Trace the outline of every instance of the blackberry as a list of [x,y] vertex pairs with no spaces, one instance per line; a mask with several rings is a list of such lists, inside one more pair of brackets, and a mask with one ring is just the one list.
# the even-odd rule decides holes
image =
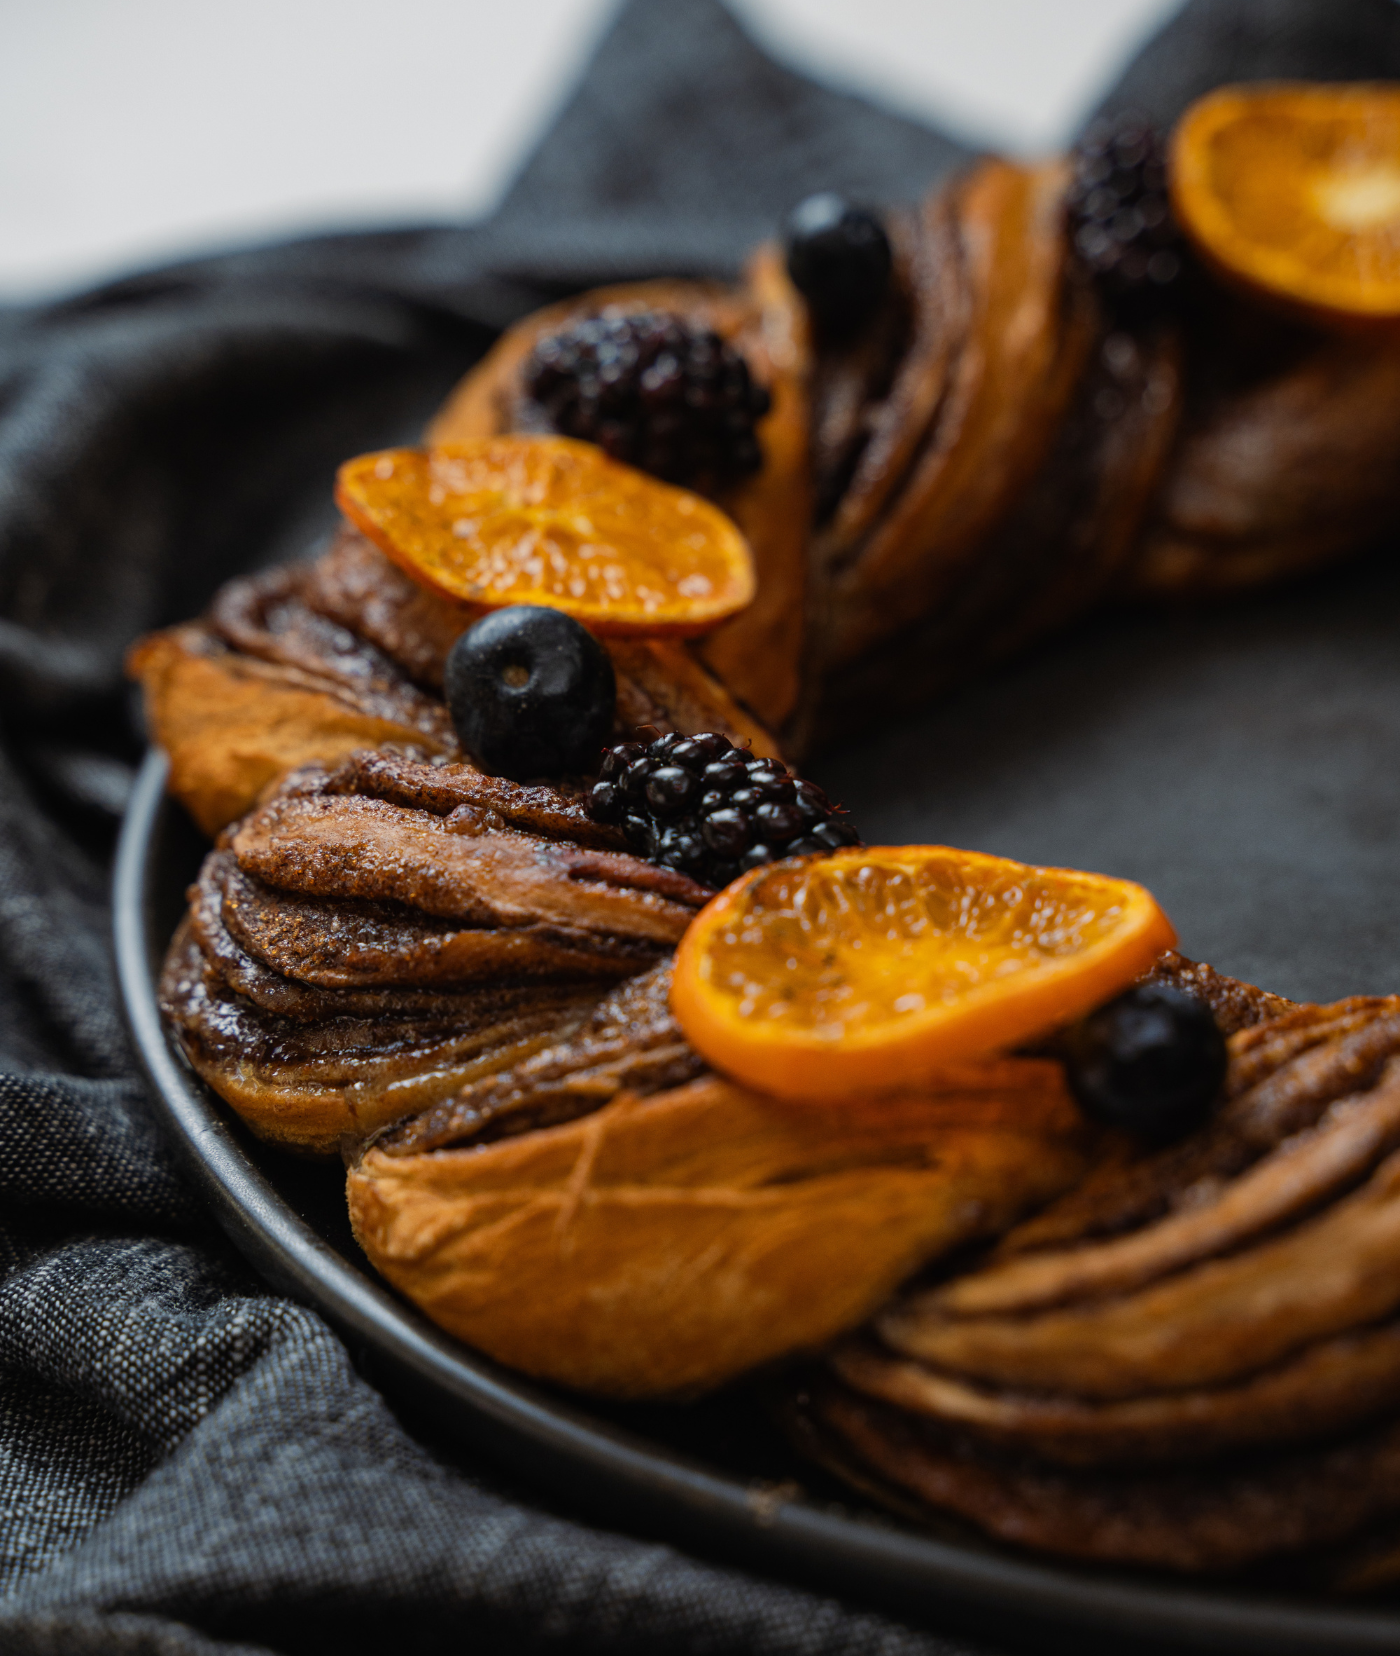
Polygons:
[[1162,139],[1146,118],[1129,112],[1097,118],[1089,127],[1072,154],[1074,173],[1065,199],[1069,228],[1075,253],[1111,300],[1141,300],[1173,286],[1184,269],[1184,245],[1171,212],[1167,186],[1167,165]]
[[612,457],[665,480],[713,493],[759,469],[763,459],[754,426],[771,405],[767,390],[753,381],[746,359],[712,330],[694,327],[675,315],[656,311],[630,312],[609,308],[538,341],[524,369],[527,392],[553,431],[596,443]]
[[608,750],[588,802],[594,819],[622,827],[633,849],[642,857],[677,869],[710,886],[720,888],[745,870],[788,856],[828,852],[860,843],[860,836],[816,784],[793,778],[779,760],[754,757],[717,732],[684,736],[673,732],[648,743],[622,743]]

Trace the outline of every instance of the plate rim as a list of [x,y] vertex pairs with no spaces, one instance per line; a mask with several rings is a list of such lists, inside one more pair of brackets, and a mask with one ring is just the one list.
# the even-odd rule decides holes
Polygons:
[[1400,1611],[1303,1601],[1056,1564],[938,1539],[885,1519],[845,1515],[800,1497],[787,1499],[589,1414],[586,1403],[566,1404],[468,1351],[334,1249],[287,1203],[239,1145],[213,1092],[194,1076],[167,1036],[157,1008],[151,910],[161,826],[178,807],[166,793],[167,759],[152,746],[140,767],[122,824],[112,874],[112,937],[121,1003],[154,1103],[224,1231],[270,1285],[318,1311],[353,1349],[374,1354],[373,1384],[422,1401],[445,1429],[614,1525],[673,1542],[751,1569],[756,1566],[829,1595],[835,1589],[901,1617],[930,1618],[930,1630],[1037,1636],[1083,1650],[1085,1641],[1131,1636],[1138,1644],[1287,1656],[1400,1651]]

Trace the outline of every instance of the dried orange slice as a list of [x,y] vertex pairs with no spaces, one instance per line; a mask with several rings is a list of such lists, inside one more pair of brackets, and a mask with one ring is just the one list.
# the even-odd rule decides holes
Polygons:
[[755,575],[747,543],[729,518],[706,500],[614,461],[593,445],[566,438],[509,435],[421,450],[399,449],[359,456],[339,468],[335,500],[349,520],[413,577],[450,597],[491,608],[526,602],[561,608],[601,635],[701,634],[752,601]]
[[1400,88],[1392,84],[1279,84],[1220,89],[1194,104],[1177,125],[1170,149],[1172,204],[1181,225],[1211,263],[1245,283],[1326,318],[1400,319]]
[[936,846],[855,849],[760,867],[728,887],[693,920],[676,954],[672,1006],[689,1040],[719,1069],[773,1095],[823,1103],[928,1083],[967,1059],[984,1058],[1081,1015],[1126,986],[1176,941],[1174,930],[1148,891],[1133,882]]

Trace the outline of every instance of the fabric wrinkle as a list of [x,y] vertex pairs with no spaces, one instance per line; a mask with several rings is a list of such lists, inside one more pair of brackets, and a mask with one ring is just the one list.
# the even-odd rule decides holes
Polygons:
[[[566,108],[490,222],[309,238],[136,275],[40,309],[0,310],[0,1650],[13,1656],[261,1656],[329,1650],[690,1652],[718,1656],[946,1656],[988,1649],[563,1515],[485,1462],[436,1442],[386,1405],[323,1319],[263,1286],[217,1233],[146,1095],[116,1003],[105,886],[115,824],[140,751],[120,659],[137,633],[195,614],[229,575],[302,555],[333,526],[329,484],[340,459],[411,436],[500,327],[553,296],[606,280],[732,272],[798,196],[833,186],[870,201],[909,200],[972,153],[955,138],[812,83],[767,59],[717,0],[627,0]],[[1303,74],[1312,59],[1400,76],[1400,15],[1389,0],[1333,0],[1325,10],[1302,0],[1193,0],[1142,61],[1184,100],[1241,62],[1219,46],[1240,17],[1265,19],[1270,73]]]

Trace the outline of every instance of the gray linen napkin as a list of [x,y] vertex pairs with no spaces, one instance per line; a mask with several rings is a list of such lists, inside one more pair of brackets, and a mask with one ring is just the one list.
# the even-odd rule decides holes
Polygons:
[[[328,484],[338,458],[407,435],[507,320],[557,292],[605,277],[730,270],[795,197],[828,185],[877,201],[913,197],[965,154],[948,138],[807,82],[766,59],[715,0],[630,0],[557,124],[492,222],[305,240],[139,275],[43,309],[0,311],[0,1234],[0,1649],[14,1656],[210,1652],[663,1651],[760,1656],[934,1656],[972,1648],[942,1635],[560,1515],[415,1434],[356,1372],[343,1346],[316,1315],[266,1291],[213,1231],[151,1113],[116,1008],[107,944],[106,863],[136,754],[120,655],[137,633],[192,613],[235,570],[302,552],[329,524]],[[1260,74],[1393,75],[1400,71],[1399,12],[1386,0],[1194,0],[1129,72],[1122,91],[1165,117],[1215,80]],[[942,775],[899,801],[861,758],[832,756],[831,775],[890,824],[919,819],[989,844],[1032,813],[1045,768],[1016,784],[984,752],[1012,729],[1027,686],[1003,674],[963,704],[885,736],[879,761]],[[1383,686],[1372,735],[1394,753],[1396,652],[1375,624],[1359,667],[1330,645],[1346,718],[1368,682]],[[1348,738],[1360,844],[1389,844],[1397,813],[1363,739]],[[1097,821],[1092,789],[1062,803],[1067,838]],[[1400,898],[1392,880],[1375,904],[1375,928],[1391,949]],[[1019,777],[1037,751],[1045,717],[1010,741]],[[1375,593],[1333,590],[1354,635]],[[1092,719],[1094,695],[1075,679],[1064,710]],[[1249,915],[1252,873],[1238,868],[1239,911]]]

